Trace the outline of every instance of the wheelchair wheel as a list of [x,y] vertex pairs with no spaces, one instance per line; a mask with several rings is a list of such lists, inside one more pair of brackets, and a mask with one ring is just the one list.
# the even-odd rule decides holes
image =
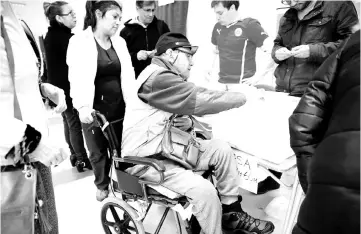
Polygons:
[[143,234],[145,233],[143,225],[141,221],[137,221],[136,219],[138,216],[134,209],[124,201],[115,197],[111,197],[104,200],[103,205],[101,211],[101,220],[103,228],[106,234]]

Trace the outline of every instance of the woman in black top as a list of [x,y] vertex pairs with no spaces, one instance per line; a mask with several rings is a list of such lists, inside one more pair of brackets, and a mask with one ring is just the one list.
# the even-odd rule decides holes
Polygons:
[[85,139],[89,152],[89,158],[93,167],[95,178],[94,184],[97,188],[96,197],[97,201],[102,201],[108,196],[110,179],[109,174],[111,166],[111,155],[108,154],[109,150],[109,145],[100,128],[94,125],[92,114],[94,111],[98,111],[105,115],[108,121],[117,122],[114,126],[118,139],[121,139],[123,119],[125,111],[125,102],[128,96],[133,94],[134,72],[129,54],[124,39],[116,35],[121,24],[122,6],[116,1],[92,1],[88,0],[86,3],[86,13],[84,23],[84,31],[80,32],[70,39],[67,55],[67,63],[69,66],[69,78],[71,86],[71,94],[73,101],[79,112],[79,118],[82,123]]
[[72,166],[76,166],[78,171],[82,172],[84,168],[92,169],[85,149],[81,125],[77,110],[73,107],[72,100],[70,96],[70,86],[68,78],[68,67],[66,63],[66,55],[69,41],[72,36],[71,29],[76,26],[76,16],[71,6],[67,2],[59,1],[51,3],[44,3],[45,16],[49,19],[50,26],[46,35],[44,42],[47,66],[47,76],[48,82],[64,90],[66,96],[67,110],[62,113],[64,127],[65,139],[69,146],[71,154],[70,159]]

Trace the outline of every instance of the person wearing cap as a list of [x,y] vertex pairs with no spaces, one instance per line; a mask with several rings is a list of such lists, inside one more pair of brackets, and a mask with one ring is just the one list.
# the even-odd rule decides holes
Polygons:
[[[156,52],[151,64],[140,74],[136,82],[134,94],[128,100],[123,124],[122,147],[121,152],[123,156],[132,155],[130,156],[147,157],[161,153],[161,143],[166,123],[173,114],[179,115],[174,122],[174,126],[184,131],[192,131],[193,123],[191,116],[202,116],[208,114],[214,114],[244,105],[246,101],[245,95],[241,93],[208,90],[187,81],[193,64],[192,57],[197,52],[198,46],[192,46],[186,37],[182,34],[170,32],[161,36],[156,45]],[[236,230],[267,234],[273,232],[275,226],[270,222],[257,219],[247,214],[241,207],[240,184],[240,179],[237,169],[235,156],[230,146],[224,141],[212,139],[200,141],[200,152],[198,156],[197,166],[192,170],[188,170],[171,160],[165,158],[161,160],[165,167],[164,182],[161,186],[189,198],[190,203],[194,206],[192,210],[205,234],[222,234],[222,229],[232,232]],[[139,165],[127,168],[126,172],[145,180],[158,180],[158,174],[151,168]],[[211,182],[205,179],[195,172],[208,170],[213,167],[217,183],[216,186],[220,195],[220,200],[215,188]]]

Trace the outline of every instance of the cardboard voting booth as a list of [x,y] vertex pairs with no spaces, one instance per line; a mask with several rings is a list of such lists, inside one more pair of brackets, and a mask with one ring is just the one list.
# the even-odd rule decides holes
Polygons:
[[[247,98],[247,103],[243,106],[239,108],[227,111],[205,118],[204,121],[209,122],[212,126],[213,137],[227,141],[235,150],[238,170],[242,180],[241,187],[256,194],[259,175],[262,171],[258,168],[261,164],[266,168],[275,169],[278,171],[285,171],[295,166],[294,154],[290,146],[290,141],[288,119],[299,102],[299,98],[289,96],[285,93],[269,92],[255,93],[260,91],[250,90],[245,91]],[[285,163],[286,161],[288,165],[281,165]]]

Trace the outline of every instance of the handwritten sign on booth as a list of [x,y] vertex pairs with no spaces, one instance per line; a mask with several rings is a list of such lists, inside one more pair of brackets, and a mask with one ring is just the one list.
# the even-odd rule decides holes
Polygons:
[[251,156],[247,156],[246,154],[236,153],[237,170],[239,175],[241,178],[241,182],[240,186],[244,189],[254,193],[256,194],[257,193],[258,183],[258,173],[257,175],[258,169],[258,165],[256,160]]

